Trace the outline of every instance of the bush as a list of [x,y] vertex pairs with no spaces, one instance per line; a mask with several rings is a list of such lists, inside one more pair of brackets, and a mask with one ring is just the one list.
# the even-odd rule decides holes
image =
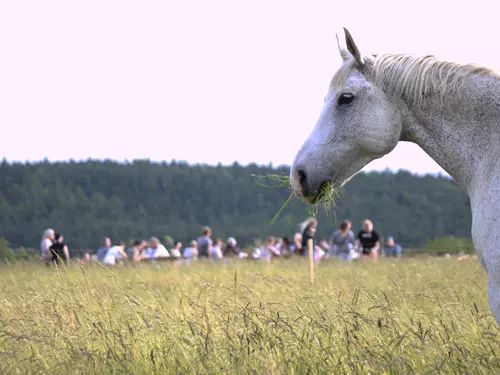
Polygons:
[[32,248],[28,248],[20,247],[21,248],[14,249],[12,250],[13,256],[13,260],[33,260],[37,259],[38,255],[38,251]]
[[0,263],[10,263],[14,261],[28,260],[32,260],[36,259],[38,254],[35,249],[28,249],[21,247],[16,249],[12,249],[8,241],[0,236]]
[[9,242],[2,237],[0,237],[0,261],[4,262],[8,262],[12,260],[13,258],[13,253],[11,248]]

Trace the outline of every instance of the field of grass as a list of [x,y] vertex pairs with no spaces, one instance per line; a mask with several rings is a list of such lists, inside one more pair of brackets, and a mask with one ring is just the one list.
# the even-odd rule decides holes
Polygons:
[[460,262],[455,258],[420,258],[392,262],[384,260],[377,264],[342,264],[332,261],[318,265],[315,286],[309,284],[307,261],[291,260],[269,265],[248,261],[231,264],[215,264],[200,262],[188,266],[166,263],[109,269],[96,264],[57,269],[33,264],[0,267],[0,374],[28,374],[39,373],[62,374],[239,374],[243,373],[266,374],[500,374],[500,348],[499,329],[488,307],[485,274],[478,261],[470,259]]

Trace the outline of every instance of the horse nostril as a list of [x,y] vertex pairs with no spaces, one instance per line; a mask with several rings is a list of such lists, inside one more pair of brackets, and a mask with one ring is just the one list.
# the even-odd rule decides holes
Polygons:
[[301,169],[297,171],[298,179],[299,177],[299,182],[301,187],[305,187],[306,181],[306,177],[307,179],[306,173]]

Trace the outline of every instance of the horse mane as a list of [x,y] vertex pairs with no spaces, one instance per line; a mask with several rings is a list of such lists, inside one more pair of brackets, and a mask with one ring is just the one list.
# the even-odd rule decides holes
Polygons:
[[[446,96],[453,94],[459,94],[463,83],[472,77],[479,74],[488,74],[500,78],[496,72],[485,67],[475,64],[461,64],[441,60],[432,55],[418,56],[407,54],[383,54],[365,57],[365,64],[361,70],[373,83],[391,95],[399,97],[416,106],[420,105],[427,96],[432,92],[442,104]],[[354,59],[347,61],[341,69],[343,71],[336,80],[347,78],[350,69],[356,65]]]

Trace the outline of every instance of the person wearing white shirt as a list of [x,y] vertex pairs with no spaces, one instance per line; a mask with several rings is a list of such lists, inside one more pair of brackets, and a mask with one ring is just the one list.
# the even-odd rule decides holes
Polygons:
[[107,253],[107,252],[111,246],[111,242],[110,238],[106,237],[103,240],[102,245],[97,251],[96,256],[97,254],[97,260],[102,261],[104,260],[104,258]]
[[192,259],[192,258],[196,259],[198,255],[197,242],[198,241],[194,240],[192,242],[191,240],[190,247],[185,248],[183,253],[183,257],[187,259]]
[[103,262],[106,264],[110,265],[114,265],[116,264],[116,260],[126,258],[128,258],[128,256],[124,250],[125,248],[125,243],[121,241],[120,241],[118,245],[110,247],[107,252],[104,258]]
[[212,246],[209,251],[209,255],[212,260],[218,260],[223,259],[223,255],[221,247],[222,247],[222,241],[221,239],[217,239],[213,242],[213,246]]
[[170,251],[171,256],[178,259],[182,257],[181,251],[182,247],[182,243],[180,241],[176,241],[174,244],[174,246]]
[[52,257],[52,253],[50,249],[55,239],[55,232],[53,229],[49,228],[44,231],[41,242],[40,247],[41,254],[40,255],[40,260],[44,260],[47,261],[51,259]]
[[160,242],[156,237],[152,237],[150,240],[150,245],[147,251],[147,254],[148,258],[155,258],[170,257],[170,253],[168,251]]

